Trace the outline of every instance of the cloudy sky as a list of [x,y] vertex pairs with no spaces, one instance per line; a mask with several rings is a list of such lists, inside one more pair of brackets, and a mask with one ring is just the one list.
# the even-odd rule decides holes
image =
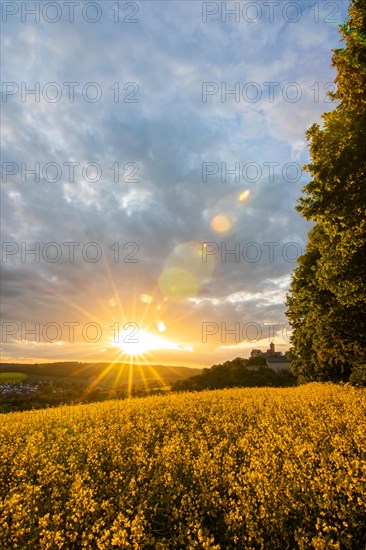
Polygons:
[[209,365],[249,353],[253,347],[265,349],[273,337],[278,349],[287,350],[289,333],[285,313],[285,296],[297,256],[303,251],[309,226],[294,209],[308,175],[300,170],[308,158],[305,130],[332,106],[326,96],[335,75],[330,67],[332,51],[339,43],[338,25],[346,18],[348,2],[225,2],[152,0],[135,2],[42,2],[34,14],[35,2],[2,2],[2,349],[3,361],[92,360],[124,360],[131,354],[140,361],[193,366]]

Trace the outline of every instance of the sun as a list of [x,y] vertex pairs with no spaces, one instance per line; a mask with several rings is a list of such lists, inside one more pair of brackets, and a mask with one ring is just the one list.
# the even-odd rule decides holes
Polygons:
[[161,349],[178,349],[178,346],[177,346],[168,340],[152,333],[136,328],[133,331],[131,328],[120,331],[119,334],[118,343],[114,342],[114,345],[118,346],[122,353],[130,357],[142,356],[151,351]]

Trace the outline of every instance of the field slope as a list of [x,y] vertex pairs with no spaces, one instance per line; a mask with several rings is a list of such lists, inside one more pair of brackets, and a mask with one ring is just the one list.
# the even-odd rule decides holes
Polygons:
[[0,384],[9,383],[19,383],[24,381],[27,377],[27,375],[21,372],[0,372]]
[[331,549],[360,549],[365,547],[365,506],[366,392],[352,387],[327,384],[311,384],[295,388],[232,389],[199,393],[186,393],[1,415],[1,489],[0,549],[109,549],[113,548],[152,549]]

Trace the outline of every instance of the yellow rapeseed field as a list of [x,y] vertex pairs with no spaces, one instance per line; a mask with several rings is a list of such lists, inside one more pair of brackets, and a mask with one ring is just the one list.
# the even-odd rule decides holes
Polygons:
[[366,416],[366,392],[350,385],[314,384],[292,388],[232,389],[198,393],[175,394],[1,415],[1,491],[0,550],[27,549],[193,549],[364,549],[366,540],[365,480]]

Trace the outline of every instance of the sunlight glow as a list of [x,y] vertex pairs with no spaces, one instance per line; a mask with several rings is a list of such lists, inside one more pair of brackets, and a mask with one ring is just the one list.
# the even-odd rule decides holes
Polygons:
[[158,327],[159,332],[164,332],[166,331],[166,327],[164,322],[163,321],[159,321],[157,324],[157,329]]
[[152,296],[151,296],[147,294],[140,294],[140,301],[144,303],[148,304],[152,303],[153,299]]
[[141,356],[150,351],[155,350],[164,350],[162,349],[178,350],[180,347],[164,338],[142,330],[137,331],[135,334],[131,334],[131,330],[124,330],[119,333],[119,342],[113,344],[120,348],[123,354],[130,356]]

